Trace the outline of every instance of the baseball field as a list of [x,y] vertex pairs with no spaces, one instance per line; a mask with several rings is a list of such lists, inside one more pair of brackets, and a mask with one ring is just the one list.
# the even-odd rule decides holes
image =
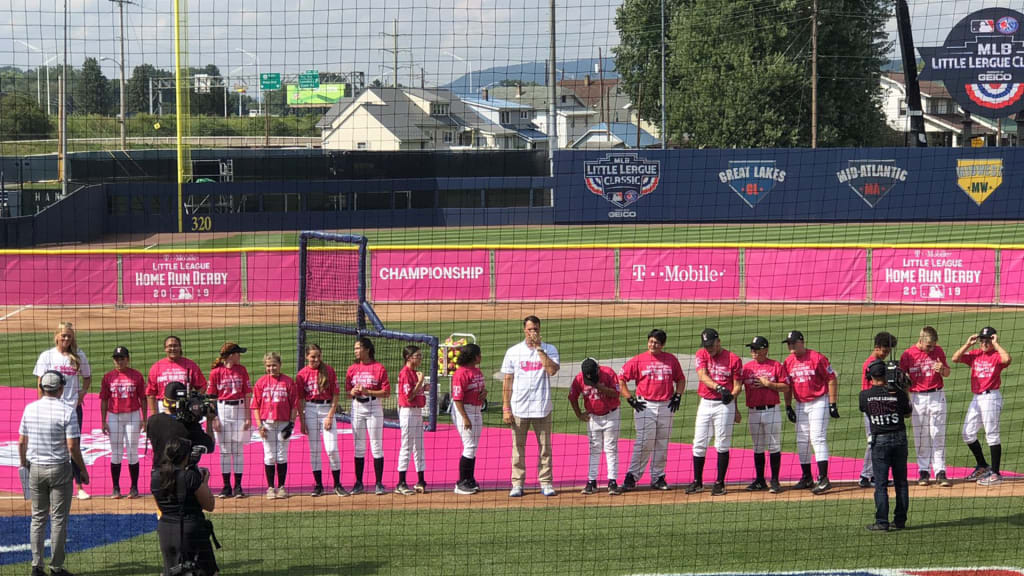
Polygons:
[[[827,355],[839,376],[839,419],[830,421],[828,438],[837,488],[819,497],[805,491],[747,494],[743,489],[754,476],[746,420],[735,428],[727,496],[685,496],[681,488],[693,479],[689,451],[697,405],[693,369],[687,371],[688,391],[675,417],[667,478],[674,491],[653,492],[645,475],[639,491],[620,496],[578,494],[586,476],[586,425],[575,418],[562,387],[555,390],[554,432],[561,437],[554,454],[559,496],[545,499],[536,489],[535,455],[529,457],[526,498],[507,498],[511,438],[498,410],[485,411],[481,462],[483,493],[458,497],[441,481],[456,464],[460,442],[446,413],[439,416],[439,431],[428,434],[427,475],[430,494],[309,498],[306,448],[291,448],[288,499],[267,501],[259,491],[263,474],[257,446],[247,452],[246,475],[250,498],[220,502],[212,517],[222,548],[217,554],[223,574],[627,574],[728,573],[938,568],[1020,567],[1022,529],[1024,396],[1019,390],[1016,359],[1003,375],[1002,433],[1004,484],[987,488],[959,481],[974,462],[959,433],[971,396],[967,367],[955,364],[945,386],[948,404],[947,459],[954,486],[913,486],[907,531],[877,535],[864,529],[873,519],[872,491],[855,486],[865,445],[863,420],[856,409],[860,369],[877,331],[886,330],[899,337],[898,352],[913,344],[922,325],[935,326],[948,356],[983,326],[995,326],[1004,347],[1016,356],[1024,342],[1024,309],[1006,306],[832,303],[455,302],[373,304],[388,329],[445,336],[457,332],[476,335],[492,401],[500,397],[499,365],[506,349],[522,339],[522,317],[531,313],[543,318],[543,339],[559,348],[562,372],[575,374],[586,356],[609,364],[642,352],[652,327],[668,332],[667,350],[686,360],[698,349],[701,329],[716,327],[724,346],[747,359],[746,343],[757,334],[770,339],[770,357],[781,360],[786,353],[782,340],[788,330],[802,330],[810,347]],[[183,337],[185,354],[206,370],[225,341],[237,341],[250,350],[242,359],[256,379],[264,351],[279,351],[290,375],[296,365],[296,306],[289,304],[101,307],[9,306],[0,308],[0,386],[33,388],[32,367],[40,351],[52,345],[53,329],[61,319],[75,322],[79,344],[93,362],[93,393],[116,345],[129,347],[133,365],[143,371],[164,355],[160,343],[169,332]],[[371,246],[426,246],[695,245],[892,246],[959,248],[1012,248],[1024,243],[1024,232],[1013,222],[868,225],[766,225],[457,228],[366,231]],[[109,501],[100,482],[92,500],[73,504],[68,568],[80,574],[157,574],[160,568],[152,499]],[[286,248],[298,245],[295,232],[115,238],[88,248],[168,250]],[[28,503],[10,492],[0,500],[0,574],[27,574]],[[799,477],[793,425],[783,422],[784,487]],[[8,402],[0,406],[1,440],[8,450],[23,406]],[[619,479],[624,475],[634,434],[632,410],[622,410]],[[352,483],[352,438],[340,436],[344,484]],[[351,347],[325,351],[325,360],[340,370],[351,362]],[[397,454],[391,443],[385,455],[390,488]],[[4,459],[0,474],[11,487],[17,469]],[[99,410],[85,415],[85,429],[99,428]],[[91,468],[106,469],[110,456],[100,454]],[[704,474],[714,475],[713,454]],[[911,477],[917,476],[911,447]],[[203,464],[216,468],[215,455]]]

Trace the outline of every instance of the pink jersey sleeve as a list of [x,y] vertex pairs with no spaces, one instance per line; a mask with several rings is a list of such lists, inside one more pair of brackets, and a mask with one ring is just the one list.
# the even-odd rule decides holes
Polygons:
[[99,395],[101,400],[109,400],[111,397],[110,383],[112,378],[112,375],[116,373],[112,371],[105,374],[102,379],[101,384],[100,391]]
[[381,363],[379,370],[380,374],[379,379],[381,385],[381,389],[388,394],[390,394],[391,390],[390,384],[387,371]]
[[828,358],[822,354],[818,353],[817,358],[817,373],[826,383],[837,379],[833,369]]
[[638,379],[637,366],[637,357],[633,357],[625,363],[619,375],[620,379],[626,382],[631,381],[635,381]]
[[700,348],[695,355],[696,362],[695,363],[696,371],[703,369],[707,370],[710,360],[710,356],[705,348]]
[[150,367],[148,382],[146,389],[146,396],[158,396],[159,392],[157,380],[159,375],[158,368],[159,363],[156,363]]
[[453,376],[451,388],[452,392],[452,401],[461,401],[464,399],[465,389],[467,383],[469,371],[460,367]]
[[737,380],[742,381],[742,368],[743,370],[742,362],[738,356],[734,355],[733,354],[732,361],[731,371],[734,382]]
[[582,373],[578,373],[574,378],[571,384],[569,393],[567,398],[571,401],[577,401],[582,393],[583,389],[583,378]]

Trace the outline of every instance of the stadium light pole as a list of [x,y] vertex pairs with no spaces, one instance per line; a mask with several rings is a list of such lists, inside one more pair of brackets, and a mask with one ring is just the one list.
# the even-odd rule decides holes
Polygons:
[[258,55],[249,52],[241,48],[235,48],[235,50],[248,56],[254,60],[257,70],[258,83],[257,86],[258,115],[262,115],[262,96],[260,63]]
[[120,70],[120,97],[119,101],[120,115],[119,121],[120,123],[120,134],[121,150],[126,152],[126,129],[125,106],[125,85],[124,66],[123,61],[119,61],[113,58],[104,56],[99,59],[102,61],[109,61],[118,65]]
[[454,53],[447,51],[443,51],[442,53],[455,59],[466,63],[466,67],[468,72],[469,82],[469,92],[472,96],[473,92],[473,86],[472,69],[471,64],[468,60],[461,57]]
[[556,0],[549,0],[549,39],[550,43],[549,52],[550,65],[548,67],[549,84],[548,127],[548,154],[551,178],[555,176],[555,160],[554,151],[558,146],[557,113],[557,89],[556,68],[557,64],[556,35]]

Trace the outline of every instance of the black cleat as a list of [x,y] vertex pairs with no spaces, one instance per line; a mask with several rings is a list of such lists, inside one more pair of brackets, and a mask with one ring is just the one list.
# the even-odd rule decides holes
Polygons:
[[812,490],[812,494],[818,495],[822,494],[832,489],[832,485],[827,477],[821,477],[817,483]]
[[613,496],[622,494],[622,489],[620,488],[615,480],[609,480],[607,487],[609,495]]
[[627,473],[624,479],[622,490],[626,492],[632,491],[636,489],[636,480],[632,474]]
[[687,486],[685,490],[685,494],[694,494],[703,492],[704,488],[703,483],[695,481]]
[[803,476],[792,488],[798,490],[810,489],[814,487],[814,483],[813,479],[809,476]]
[[767,486],[764,480],[757,479],[747,486],[746,490],[751,492],[767,490]]
[[713,486],[711,494],[714,496],[721,496],[726,495],[726,488],[724,482],[716,482]]
[[581,491],[581,494],[588,495],[594,494],[597,489],[597,485],[596,480],[589,480]]
[[667,483],[664,476],[660,476],[653,484],[652,482],[651,488],[656,490],[667,491],[671,489]]

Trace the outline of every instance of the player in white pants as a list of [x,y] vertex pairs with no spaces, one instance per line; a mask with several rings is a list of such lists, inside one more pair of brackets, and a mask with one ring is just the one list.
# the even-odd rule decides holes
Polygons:
[[[240,363],[241,355],[248,350],[233,342],[226,342],[221,348],[219,356],[212,366],[207,390],[208,394],[217,398],[218,424],[215,428],[217,444],[220,452],[220,463],[223,481],[223,490],[217,495],[222,498],[230,497],[243,498],[242,478],[244,470],[244,447],[251,433],[250,398],[250,377],[246,368]],[[235,489],[231,490],[231,478],[233,472],[235,479]]]
[[[791,352],[783,363],[790,380],[790,387],[785,394],[787,418],[796,425],[796,436],[798,453],[802,475],[794,489],[810,489],[817,495],[832,489],[828,476],[828,459],[827,430],[830,417],[839,418],[837,403],[837,377],[827,357],[814,350],[806,348],[803,333],[794,330],[789,332],[785,341]],[[811,478],[811,448],[813,448],[819,475],[817,484]],[[797,405],[795,411],[792,405],[794,397]]]
[[[651,487],[660,490],[670,490],[665,477],[668,445],[672,430],[673,416],[680,406],[685,387],[685,378],[677,357],[663,350],[668,335],[660,329],[654,329],[648,335],[647,345],[648,351],[631,358],[623,367],[619,375],[622,395],[635,411],[636,438],[628,470],[621,488],[625,491],[634,490],[650,460]],[[631,396],[627,383],[632,380],[637,382],[636,397]]]
[[367,436],[373,458],[376,483],[375,494],[382,495],[386,492],[383,483],[384,463],[382,441],[384,420],[382,402],[391,392],[386,368],[374,359],[374,346],[370,338],[360,337],[354,345],[354,351],[356,362],[349,367],[346,374],[346,392],[352,400],[351,411],[355,472],[356,481],[350,493],[354,495],[364,492],[362,480],[365,458]]
[[[579,420],[587,423],[589,446],[588,479],[582,493],[587,495],[595,493],[601,453],[604,452],[607,468],[608,490],[610,495],[622,494],[616,482],[618,467],[618,441],[620,433],[620,389],[617,376],[611,368],[600,366],[594,358],[588,358],[583,361],[580,372],[574,379],[570,387],[569,398],[570,404]],[[584,402],[584,411],[580,410],[579,399],[582,395]]]
[[[870,390],[872,386],[872,382],[868,374],[868,367],[876,361],[885,361],[897,343],[896,337],[887,332],[878,332],[874,338],[874,348],[862,365],[862,386],[861,391]],[[865,427],[866,439],[866,449],[862,464],[862,469],[858,485],[862,488],[870,488],[873,484],[873,463],[870,426],[868,415],[864,414],[863,418]],[[887,479],[880,479],[880,481],[887,481]]]
[[[986,326],[977,334],[971,336],[963,346],[954,353],[952,361],[968,365],[971,369],[971,388],[974,396],[966,414],[962,435],[976,459],[976,469],[965,479],[970,481],[977,480],[979,485],[988,486],[1000,484],[1002,480],[1000,469],[1001,455],[1000,420],[1002,407],[1001,382],[1001,373],[1011,362],[1010,354],[1000,345],[996,329]],[[986,461],[978,439],[978,432],[983,425],[992,457],[991,467]],[[975,343],[979,343],[979,349],[969,350]]]
[[130,357],[127,348],[118,345],[112,356],[116,368],[103,376],[100,392],[102,431],[109,435],[111,450],[111,461],[110,466],[113,484],[112,499],[122,498],[119,483],[120,469],[126,447],[131,485],[128,498],[138,498],[139,455],[138,450],[140,432],[146,419],[145,382],[142,374],[130,367]]
[[[399,477],[395,492],[404,495],[426,492],[423,417],[422,411],[426,404],[425,388],[430,385],[430,376],[426,376],[418,370],[422,362],[422,354],[418,346],[410,345],[403,348],[404,367],[400,370],[398,392],[399,419],[401,434],[401,444],[398,460],[398,473]],[[408,487],[406,479],[411,454],[418,474],[418,481],[413,490]]]
[[322,361],[322,349],[316,343],[309,343],[305,349],[306,366],[301,369],[295,379],[300,395],[300,412],[302,416],[302,432],[307,435],[311,469],[314,479],[314,487],[310,497],[320,497],[323,493],[321,442],[327,455],[333,480],[333,491],[339,496],[348,496],[341,483],[340,476],[340,457],[338,444],[336,415],[340,394],[336,374],[332,367]]
[[951,483],[946,475],[945,441],[947,414],[947,405],[944,390],[944,378],[951,374],[944,351],[938,344],[938,333],[931,325],[921,329],[917,343],[906,350],[900,358],[900,367],[910,380],[909,392],[912,409],[911,421],[919,471],[919,485],[930,485],[930,473],[934,473],[934,479],[940,486],[949,487]]
[[[268,352],[264,357],[265,375],[258,380],[254,389],[252,406],[255,419],[255,424],[264,444],[264,464],[267,483],[267,499],[287,498],[285,487],[287,471],[288,444],[292,422],[296,420],[299,401],[298,389],[290,377],[281,373],[281,358],[276,352]],[[274,485],[275,467],[277,474],[278,484],[275,491]]]
[[[741,375],[748,414],[748,425],[752,439],[755,479],[747,488],[748,491],[768,490],[775,495],[782,491],[779,483],[781,464],[781,414],[779,409],[780,399],[779,393],[788,389],[788,377],[783,366],[777,361],[768,358],[769,341],[761,336],[756,336],[747,346],[751,351],[753,360],[744,365]],[[765,474],[765,451],[769,454],[771,470],[771,481],[766,483]]]
[[722,347],[718,332],[714,329],[708,328],[701,332],[701,347],[696,354],[696,366],[699,383],[698,394],[701,398],[696,415],[692,453],[694,468],[694,480],[686,489],[687,494],[703,492],[703,472],[707,449],[713,433],[717,455],[717,473],[712,496],[726,495],[725,483],[734,424],[742,419],[732,399],[742,391],[742,363],[739,357]]
[[459,462],[459,478],[454,489],[455,494],[470,495],[479,491],[480,487],[475,478],[476,454],[483,428],[482,407],[486,397],[486,379],[479,367],[482,360],[481,348],[473,343],[462,346],[457,359],[459,366],[452,379],[452,402],[455,426],[459,433],[463,446]]

